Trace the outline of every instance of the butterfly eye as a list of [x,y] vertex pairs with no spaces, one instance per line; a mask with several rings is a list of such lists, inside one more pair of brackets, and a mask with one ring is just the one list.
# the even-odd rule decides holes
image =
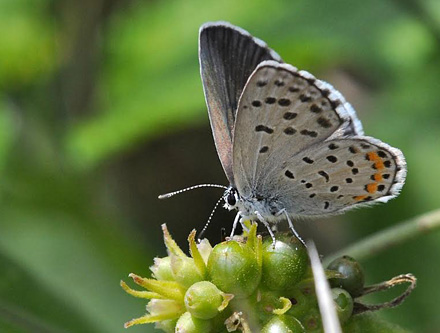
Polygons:
[[226,199],[227,203],[231,206],[235,206],[236,202],[237,202],[236,193],[234,190],[230,190],[228,194]]

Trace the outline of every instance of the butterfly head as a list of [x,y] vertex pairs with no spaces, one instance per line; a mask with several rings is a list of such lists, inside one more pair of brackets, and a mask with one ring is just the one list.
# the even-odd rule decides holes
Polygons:
[[228,209],[228,210],[232,210],[237,208],[237,204],[239,203],[241,199],[239,194],[236,188],[232,187],[229,187],[224,193],[223,198],[225,202],[225,203],[224,207]]

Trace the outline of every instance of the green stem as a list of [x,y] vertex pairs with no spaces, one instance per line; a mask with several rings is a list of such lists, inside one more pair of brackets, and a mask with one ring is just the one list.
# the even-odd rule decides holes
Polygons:
[[393,226],[370,236],[326,257],[324,261],[325,265],[337,258],[343,255],[348,255],[353,257],[357,260],[363,260],[373,256],[383,251],[398,245],[411,239],[427,233],[440,227],[440,209],[438,209]]

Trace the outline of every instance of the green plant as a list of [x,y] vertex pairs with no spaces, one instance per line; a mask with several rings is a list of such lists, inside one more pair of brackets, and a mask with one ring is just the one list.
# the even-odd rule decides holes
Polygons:
[[[249,232],[218,244],[213,248],[205,238],[196,245],[194,229],[188,237],[191,256],[187,256],[175,242],[164,224],[162,227],[169,256],[155,259],[154,265],[150,268],[153,274],[151,278],[144,278],[134,274],[129,275],[135,283],[143,287],[147,291],[137,291],[130,288],[125,282],[121,281],[122,288],[128,293],[136,297],[150,299],[147,308],[148,314],[127,322],[124,327],[148,323],[156,323],[156,328],[166,332],[230,332],[239,330],[245,332],[322,332],[324,324],[323,311],[319,304],[319,293],[314,291],[318,278],[310,262],[307,249],[295,236],[279,233],[274,243],[270,237],[263,239],[261,235],[257,235],[257,224],[250,225]],[[330,294],[341,326],[348,332],[367,332],[372,329],[376,332],[403,332],[403,329],[382,321],[375,316],[364,312],[399,305],[415,285],[415,278],[410,275],[403,275],[386,282],[364,288],[364,274],[362,268],[352,257],[342,257],[333,261],[325,272],[325,278],[329,280],[332,287]],[[391,302],[377,305],[366,305],[360,302],[358,298],[368,293],[383,290],[404,282],[410,282],[411,286],[406,292]]]

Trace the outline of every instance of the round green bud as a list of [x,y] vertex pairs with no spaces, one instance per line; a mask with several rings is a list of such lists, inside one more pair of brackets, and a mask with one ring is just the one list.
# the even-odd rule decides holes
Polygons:
[[158,280],[168,280],[166,281],[174,280],[173,274],[171,268],[171,257],[157,258],[158,257],[154,258],[154,265],[149,268],[152,272],[154,277]]
[[276,240],[275,245],[270,237],[263,242],[263,257],[262,280],[266,287],[271,290],[284,290],[295,286],[297,282],[301,280],[305,272],[308,265],[308,258],[307,251],[304,245],[295,237],[283,235]]
[[[264,290],[259,290],[256,297],[251,296],[247,305],[250,309],[250,311],[253,311],[258,314],[258,319],[259,317],[260,322],[266,322],[270,320],[274,315],[273,311],[282,307],[280,300],[280,296],[276,294],[272,291]],[[255,299],[255,301],[252,300]]]
[[338,272],[345,276],[345,278],[333,278],[329,280],[331,287],[338,287],[344,289],[349,292],[352,297],[360,296],[364,287],[365,278],[363,270],[360,264],[356,260],[351,257],[347,256],[343,256],[336,259],[329,264],[328,267],[329,270],[333,270]]
[[211,331],[211,325],[210,321],[199,319],[192,316],[189,312],[185,312],[178,320],[176,324],[175,331],[177,333],[205,333]]
[[261,269],[258,264],[255,252],[245,244],[239,243],[235,241],[228,241],[216,245],[213,250],[208,260],[207,268],[211,281],[224,292],[233,294],[237,298],[247,297],[255,291],[261,279]]
[[351,316],[353,311],[354,302],[352,297],[351,296],[346,290],[339,288],[334,288],[331,290],[333,299],[335,303],[338,316],[341,323],[342,324],[346,322]]
[[199,281],[203,281],[203,276],[199,272],[195,264],[194,259],[187,257],[173,256],[171,258],[171,268],[174,280],[178,282],[187,288],[193,284]]
[[285,295],[290,301],[292,305],[287,314],[295,317],[301,321],[313,310],[318,308],[317,300],[316,296],[314,292],[304,292],[303,289],[296,288],[288,291]]
[[322,332],[322,324],[320,312],[318,307],[315,308],[310,310],[310,311],[301,321],[307,332],[312,331]]
[[285,315],[279,316],[276,315],[262,328],[261,333],[301,333],[306,332],[303,326],[296,318],[289,316]]
[[191,313],[192,316],[201,319],[210,319],[216,316],[219,312],[218,308],[222,305],[223,299],[222,293],[213,283],[206,281],[202,281],[194,284],[187,290],[184,298],[185,304],[187,311]]

